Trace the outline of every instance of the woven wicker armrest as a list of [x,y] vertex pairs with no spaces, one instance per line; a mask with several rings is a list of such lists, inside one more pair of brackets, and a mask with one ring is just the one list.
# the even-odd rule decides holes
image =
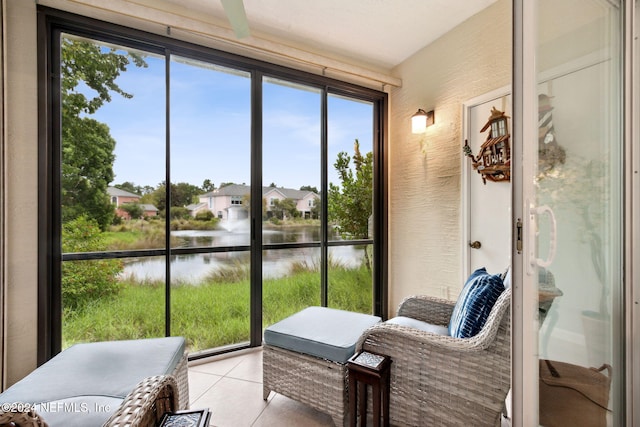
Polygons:
[[412,318],[436,325],[448,325],[456,302],[434,297],[421,295],[419,296],[411,296],[404,299],[399,306],[398,311],[398,316],[403,316]]
[[357,345],[357,350],[364,350],[380,354],[393,355],[396,351],[401,352],[406,352],[414,354],[421,349],[428,349],[428,351],[473,352],[482,352],[490,343],[485,339],[477,339],[478,336],[471,338],[464,339],[422,331],[410,327],[393,324],[380,323],[367,329],[361,337]]
[[156,426],[160,421],[166,412],[172,412],[178,410],[178,386],[174,376],[154,376],[143,379],[129,395],[124,400],[117,412],[113,414],[103,427],[141,427]]
[[[480,332],[471,338],[456,338],[444,335],[440,335],[415,329],[410,327],[385,323],[380,323],[369,328],[363,333],[358,343],[358,349],[376,351],[373,347],[382,345],[401,346],[405,344],[410,352],[412,348],[419,348],[438,347],[447,351],[466,352],[476,352],[485,350],[495,344],[497,335],[509,336],[510,330],[510,322],[509,311],[511,294],[510,289],[500,296],[493,307],[491,312]],[[437,319],[442,321],[445,307],[452,302],[435,298],[423,297],[410,297],[402,304],[398,314],[423,320],[433,324],[438,324],[442,325],[447,323],[437,323]],[[436,314],[429,316],[425,314],[419,317],[416,309],[420,304],[430,308],[434,312],[440,312],[440,320]],[[498,333],[502,327],[502,334]],[[389,354],[382,351],[378,353]]]
[[34,410],[29,410],[27,411],[0,411],[0,426],[34,427],[48,427],[48,425]]

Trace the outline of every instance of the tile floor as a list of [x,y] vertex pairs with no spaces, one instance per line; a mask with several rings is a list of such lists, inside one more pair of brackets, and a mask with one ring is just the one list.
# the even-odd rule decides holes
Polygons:
[[331,417],[314,409],[278,394],[272,392],[267,401],[263,401],[262,376],[262,349],[254,349],[200,361],[189,363],[189,385],[190,405],[192,409],[209,408],[212,414],[210,424],[217,427],[300,426],[334,426]]

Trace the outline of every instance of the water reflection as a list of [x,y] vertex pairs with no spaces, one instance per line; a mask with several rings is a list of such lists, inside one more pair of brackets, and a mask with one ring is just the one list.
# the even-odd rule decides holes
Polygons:
[[[178,255],[172,257],[171,266],[172,283],[198,283],[207,276],[225,267],[243,265],[248,268],[251,256],[247,250],[221,253]],[[218,230],[190,230],[172,231],[172,235],[179,243],[177,247],[217,247],[250,245],[249,229],[240,228]],[[311,266],[319,264],[320,253],[318,248],[280,249],[263,250],[263,278],[278,278],[289,274],[292,264],[299,263]],[[263,244],[290,243],[302,243],[320,241],[320,226],[296,226],[263,231]],[[165,265],[164,258],[153,257],[151,258],[138,258],[134,261],[126,264],[122,276],[133,280],[146,281],[165,280]],[[332,262],[351,268],[359,267],[363,258],[363,247],[346,246],[332,247],[331,254]]]

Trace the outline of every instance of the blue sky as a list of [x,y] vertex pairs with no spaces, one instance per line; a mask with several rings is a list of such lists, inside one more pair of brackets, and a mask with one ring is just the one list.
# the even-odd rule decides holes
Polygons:
[[[247,74],[202,64],[171,61],[171,182],[185,182],[200,186],[205,179],[210,179],[217,187],[222,182],[250,183],[250,79]],[[93,117],[109,126],[113,137],[117,141],[114,184],[128,181],[140,186],[149,185],[154,187],[165,179],[165,58],[147,57],[148,68],[131,67],[116,80],[122,89],[134,96],[130,100],[114,94],[111,102],[102,107]],[[320,187],[320,92],[269,80],[264,83],[263,104],[263,183],[293,188],[309,185]],[[354,139],[359,139],[362,152],[372,151],[372,104],[331,96],[329,100],[329,181],[338,183],[333,164],[338,152],[345,151],[352,155]]]

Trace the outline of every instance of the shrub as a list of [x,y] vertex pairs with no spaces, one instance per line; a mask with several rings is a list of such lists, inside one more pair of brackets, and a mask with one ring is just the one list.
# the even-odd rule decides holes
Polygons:
[[[62,298],[63,308],[72,310],[82,308],[89,302],[116,295],[121,288],[116,276],[123,270],[122,262],[118,260],[87,260],[85,261],[67,261],[62,263]],[[98,251],[105,250],[106,246],[98,224],[94,221],[82,216],[64,224],[62,231],[62,249],[64,253]]]
[[171,207],[170,214],[171,214],[171,218],[172,220],[177,219],[189,219],[192,217],[191,216],[188,209],[184,207]]
[[139,203],[126,203],[120,206],[120,207],[123,211],[127,212],[130,218],[133,219],[138,219],[142,217],[144,213],[144,211],[142,207]]
[[282,224],[282,221],[278,218],[275,216],[271,216],[273,217],[269,218],[269,222],[275,225],[279,225]]
[[214,213],[209,210],[198,211],[195,217],[196,220],[201,221],[209,221],[213,219],[214,217]]

